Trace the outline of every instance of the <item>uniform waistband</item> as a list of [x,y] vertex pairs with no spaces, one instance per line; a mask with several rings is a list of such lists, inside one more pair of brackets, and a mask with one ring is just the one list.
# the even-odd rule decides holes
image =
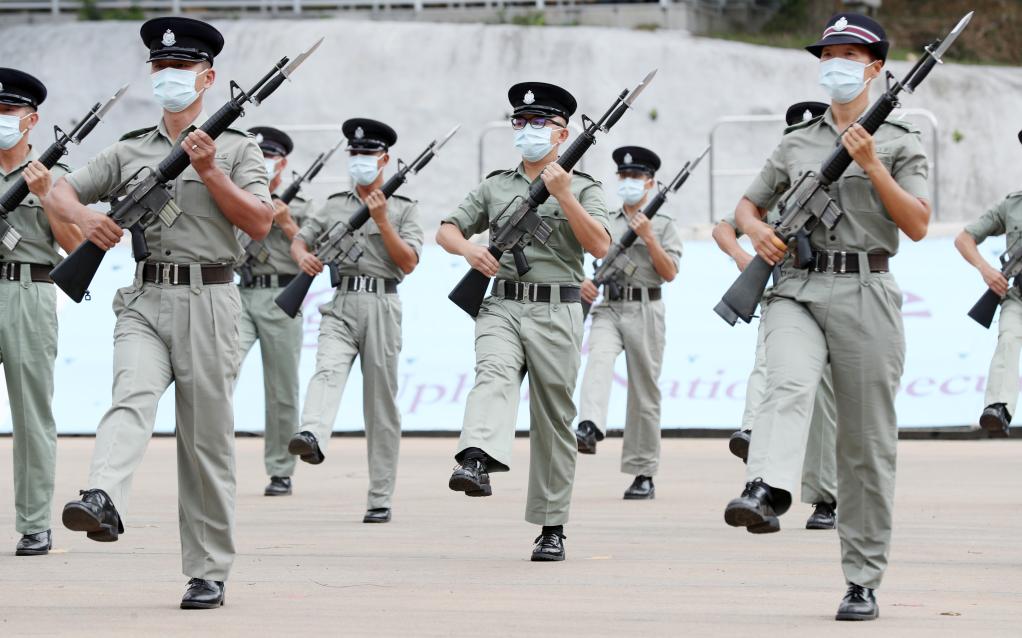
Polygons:
[[643,301],[643,292],[646,291],[646,298],[650,301],[657,301],[662,299],[662,288],[658,286],[645,288],[644,287],[620,286],[612,287],[604,284],[604,294],[607,300],[612,301]]
[[17,282],[21,280],[21,271],[23,266],[28,266],[30,271],[30,278],[32,282],[47,283],[54,283],[49,273],[53,268],[53,266],[41,264],[12,262],[4,262],[0,261],[0,281]]
[[381,286],[385,294],[397,294],[398,281],[394,279],[377,278],[363,275],[346,275],[341,277],[336,288],[340,292],[358,292],[375,293],[379,291]]
[[[142,280],[147,283],[156,283],[164,285],[190,285],[190,264],[181,264],[157,262],[146,262],[143,267]],[[233,266],[225,264],[201,264],[201,278],[203,284],[208,285],[232,283],[234,278]]]
[[[860,266],[857,252],[837,251],[833,252],[823,251],[813,251],[813,263],[810,267],[810,271],[822,273],[834,273],[838,274],[851,273],[856,274],[860,272]],[[870,272],[877,273],[889,272],[889,255],[885,253],[871,253],[866,256]]]
[[239,287],[245,289],[286,287],[295,277],[295,275],[285,274],[265,274],[263,275],[253,275],[250,281],[244,281],[239,283]]
[[[492,289],[492,295],[501,298],[517,301],[527,301],[548,303],[552,301],[552,293],[555,286],[544,284],[506,280],[495,280]],[[576,286],[569,286],[561,285],[555,287],[559,289],[558,300],[553,300],[562,303],[581,303],[580,287]]]

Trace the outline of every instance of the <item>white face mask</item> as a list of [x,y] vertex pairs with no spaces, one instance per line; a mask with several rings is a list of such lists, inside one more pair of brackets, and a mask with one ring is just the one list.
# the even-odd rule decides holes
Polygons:
[[196,79],[210,69],[206,69],[200,73],[184,69],[166,68],[151,75],[153,93],[155,98],[165,110],[175,113],[183,111],[194,102],[205,89],[199,91],[195,90]]
[[865,70],[873,63],[867,64],[841,58],[833,58],[820,63],[819,76],[819,83],[833,100],[838,103],[843,104],[850,102],[860,95],[865,88],[867,83],[864,78]]
[[278,160],[272,159],[264,159],[264,161],[269,181],[273,181],[277,175],[278,169]]
[[526,161],[535,162],[540,160],[548,155],[554,146],[550,139],[552,130],[548,127],[537,129],[527,124],[524,128],[514,131],[514,146]]
[[378,164],[378,156],[374,155],[353,155],[349,157],[348,163],[349,175],[358,185],[367,186],[373,183],[377,178],[381,170]]
[[28,115],[21,117],[14,115],[0,115],[0,149],[4,150],[8,150],[17,145],[27,131],[20,131],[20,121],[30,116]]
[[619,180],[617,192],[626,205],[632,205],[636,204],[642,200],[646,193],[646,180],[631,178],[624,178]]

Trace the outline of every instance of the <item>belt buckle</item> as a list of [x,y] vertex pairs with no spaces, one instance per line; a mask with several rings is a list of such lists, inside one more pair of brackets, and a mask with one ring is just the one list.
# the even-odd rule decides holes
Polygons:
[[7,280],[12,282],[16,280],[15,272],[17,264],[14,262],[3,262],[3,278]]
[[378,280],[374,278],[365,277],[363,284],[364,290],[368,293],[375,293],[378,288]]
[[836,252],[827,252],[827,264],[824,272],[833,272],[834,268],[834,264]]
[[157,264],[157,280],[166,285],[177,285],[179,280],[179,265],[165,263],[163,264]]
[[844,274],[847,272],[848,254],[846,251],[841,251],[842,259],[840,273]]
[[352,292],[358,292],[362,290],[363,284],[363,280],[361,275],[357,275],[351,280],[353,285],[352,288]]

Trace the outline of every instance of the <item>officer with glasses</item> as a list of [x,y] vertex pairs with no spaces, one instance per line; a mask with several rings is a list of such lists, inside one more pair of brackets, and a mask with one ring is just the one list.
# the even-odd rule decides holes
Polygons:
[[[568,137],[567,122],[576,109],[576,99],[563,88],[539,81],[514,84],[507,95],[513,109],[512,125],[514,145],[523,158],[518,167],[492,172],[443,222],[437,236],[438,243],[450,253],[463,256],[471,267],[496,280],[491,295],[483,303],[475,325],[476,380],[469,394],[450,489],[476,497],[492,495],[489,472],[509,472],[521,387],[526,371],[529,377],[530,447],[529,484],[525,519],[543,528],[533,547],[532,561],[564,561],[563,525],[567,522],[574,478],[577,449],[572,424],[576,411],[572,397],[580,364],[583,319],[580,286],[584,279],[583,258],[585,251],[602,258],[610,246],[608,211],[601,184],[581,172],[567,173],[555,160]],[[553,231],[546,244],[532,243],[523,250],[532,269],[519,276],[510,252],[498,262],[483,245],[471,242],[469,238],[488,229],[492,220],[501,224],[510,204],[527,195],[531,182],[539,176],[552,196],[536,210]]]

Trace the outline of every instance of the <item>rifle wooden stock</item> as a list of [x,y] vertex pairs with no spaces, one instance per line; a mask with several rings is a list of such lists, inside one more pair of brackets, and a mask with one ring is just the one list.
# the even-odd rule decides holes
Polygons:
[[997,293],[992,290],[988,289],[973,307],[968,311],[968,316],[973,319],[985,328],[989,328],[992,324],[993,320],[1002,299]]
[[303,302],[314,280],[312,276],[303,271],[296,275],[293,279],[275,299],[275,303],[290,317],[294,318],[300,310]]
[[[447,297],[469,315],[475,318],[478,314],[486,294],[490,278],[472,267],[462,278]],[[504,253],[491,245],[487,250],[499,261]]]
[[713,310],[733,327],[739,318],[747,323],[751,320],[768,284],[773,268],[761,257],[757,254],[723,296],[721,300]]

